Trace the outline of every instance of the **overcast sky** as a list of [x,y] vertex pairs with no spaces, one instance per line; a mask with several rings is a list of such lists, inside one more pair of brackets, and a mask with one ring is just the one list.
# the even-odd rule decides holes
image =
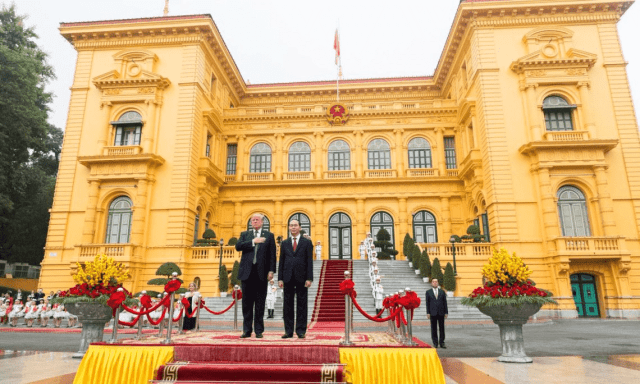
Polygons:
[[[336,79],[336,69],[334,62],[333,39],[336,26],[340,25],[343,72],[345,78],[364,78],[433,75],[460,0],[401,0],[394,2],[379,0],[326,0],[322,1],[308,0],[285,1],[277,0],[170,0],[169,15],[211,14],[219,29],[244,79],[252,84]],[[59,22],[68,22],[163,16],[164,0],[14,0],[19,14],[28,16],[26,25],[35,27],[40,47],[49,54],[49,61],[58,77],[48,85],[55,96],[49,121],[58,127],[65,128],[76,57],[75,49],[59,34]],[[637,111],[640,99],[640,4],[634,4],[618,24],[625,58],[630,63],[627,68]],[[2,4],[8,5],[12,1],[0,0]]]

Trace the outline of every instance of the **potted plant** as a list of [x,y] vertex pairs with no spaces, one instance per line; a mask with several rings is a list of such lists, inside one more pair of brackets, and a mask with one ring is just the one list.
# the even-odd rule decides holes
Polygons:
[[453,297],[456,286],[456,281],[454,271],[452,265],[448,262],[446,266],[445,265],[445,270],[443,280],[443,287],[446,292],[448,297]]
[[229,279],[227,270],[225,265],[223,264],[220,269],[220,273],[219,282],[218,286],[220,294],[220,297],[226,297],[229,287]]
[[430,278],[433,279],[437,279],[440,285],[444,283],[444,277],[439,259],[438,258],[434,258],[431,269],[431,273]]
[[403,254],[409,262],[410,269],[411,268],[413,267],[412,253],[414,243],[412,239],[409,235],[408,233],[407,233],[404,238],[403,243]]
[[416,260],[416,265],[414,266],[416,274],[420,276],[421,272],[419,268],[420,266],[421,254],[419,246],[416,244],[414,244],[412,252],[412,260]]
[[506,249],[502,248],[498,251],[494,249],[492,256],[484,266],[481,273],[486,280],[484,285],[475,289],[469,296],[461,300],[462,304],[476,307],[483,313],[491,317],[494,322],[499,326],[502,346],[502,354],[497,361],[506,362],[529,363],[533,360],[525,355],[522,329],[522,325],[528,321],[529,317],[537,313],[543,304],[558,304],[550,297],[552,292],[536,288],[534,282],[529,279],[531,272],[521,259],[514,254],[510,255]]
[[[172,275],[175,271],[179,277],[181,274],[181,270],[175,263],[171,262],[166,262],[159,267],[156,271],[156,275],[163,276],[168,276],[165,278],[155,278],[148,281],[147,284],[152,285],[159,285],[164,286],[172,279]],[[177,294],[186,293],[188,289],[180,287],[175,293]],[[181,284],[184,284],[184,281],[178,278]]]
[[236,285],[240,286],[242,282],[238,279],[239,267],[239,262],[237,259],[234,263],[231,275],[231,278],[230,283],[232,287],[235,287]]
[[113,315],[113,309],[106,304],[111,296],[120,288],[126,297],[125,304],[130,305],[137,305],[137,300],[132,298],[129,292],[122,287],[122,283],[131,276],[124,265],[105,255],[97,255],[93,261],[82,264],[76,262],[77,272],[72,276],[76,285],[68,290],[60,293],[58,297],[52,300],[53,304],[63,304],[66,310],[77,317],[82,326],[80,349],[73,357],[82,359],[91,342],[102,342],[104,328]]
[[430,258],[426,249],[424,250],[423,250],[420,256],[420,262],[419,266],[422,278],[423,278],[423,282],[429,282],[429,277],[430,279],[432,268]]

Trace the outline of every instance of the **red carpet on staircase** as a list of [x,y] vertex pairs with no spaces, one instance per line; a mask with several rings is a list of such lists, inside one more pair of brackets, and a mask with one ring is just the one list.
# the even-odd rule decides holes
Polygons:
[[348,271],[352,274],[352,262],[349,260],[324,260],[320,274],[318,290],[312,315],[310,329],[325,329],[329,328],[336,329],[344,329],[345,303],[344,295],[340,292],[339,285],[344,279],[344,271]]

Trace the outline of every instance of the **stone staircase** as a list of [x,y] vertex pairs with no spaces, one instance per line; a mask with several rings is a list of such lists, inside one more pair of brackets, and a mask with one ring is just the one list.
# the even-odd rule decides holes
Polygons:
[[[422,277],[415,274],[414,269],[409,267],[408,261],[400,260],[378,260],[378,265],[379,273],[382,277],[381,282],[384,288],[385,295],[394,293],[402,289],[410,288],[412,290],[417,292],[422,301],[421,305],[418,310],[418,319],[422,320],[426,320],[426,310],[424,306],[425,294],[426,290],[430,288],[430,284],[423,282]],[[375,314],[375,308],[373,296],[371,292],[370,280],[368,272],[369,265],[367,260],[353,260],[353,280],[355,284],[355,288],[358,294],[357,299],[359,304],[368,314]],[[470,307],[460,304],[461,297],[448,297],[447,301],[449,314],[448,319],[463,320],[490,320],[490,317],[483,314],[474,307]],[[369,321],[356,310],[354,312],[354,321]]]
[[[314,260],[313,265],[314,281],[308,292],[308,319],[310,322],[318,288],[318,281],[322,265],[322,261],[318,261]],[[204,297],[205,304],[208,308],[217,312],[226,308],[233,300],[230,293],[226,298],[218,297]],[[268,312],[265,308],[265,325],[273,322],[282,323],[283,305],[283,290],[279,288],[275,308],[275,315],[274,319],[267,319]],[[221,315],[214,315],[204,310],[200,311],[201,321],[233,321],[234,315],[234,309],[233,308]],[[240,328],[242,324],[242,311],[241,304],[238,308],[238,319]],[[277,285],[277,273],[274,278]],[[205,324],[204,329],[209,328]],[[200,327],[203,328],[202,322]]]

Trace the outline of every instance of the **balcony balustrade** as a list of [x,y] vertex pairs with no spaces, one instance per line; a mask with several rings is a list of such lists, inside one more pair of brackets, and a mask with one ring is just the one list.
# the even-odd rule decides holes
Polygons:
[[406,172],[406,177],[430,177],[439,176],[439,170],[435,168],[417,168],[413,169],[407,169]]
[[243,176],[243,180],[246,181],[273,181],[274,179],[274,173],[272,172],[267,172],[263,173],[252,173],[244,174]]
[[283,175],[284,180],[309,180],[313,179],[313,172],[309,171],[308,172],[304,171],[306,172],[285,172]]
[[390,169],[386,169],[384,170],[366,170],[365,173],[365,178],[392,178],[397,176],[397,174],[396,170]]
[[109,147],[104,147],[103,151],[103,155],[108,156],[136,155],[142,153],[142,146],[107,146]]
[[[193,247],[188,250],[187,260],[196,261],[205,261],[210,262],[215,261],[219,262],[220,252],[220,246],[215,247]],[[222,254],[223,262],[230,261],[240,260],[241,252],[236,251],[234,246],[222,246]]]
[[324,174],[324,179],[351,179],[355,178],[355,172],[350,170],[343,170],[339,171],[325,171]]
[[580,141],[589,140],[589,135],[588,131],[551,131],[545,133],[545,139],[548,141]]
[[135,246],[132,244],[123,243],[121,244],[84,244],[75,246],[75,252],[78,260],[83,261],[91,261],[96,255],[103,254],[113,258],[118,261],[124,261],[130,259],[133,255]]

